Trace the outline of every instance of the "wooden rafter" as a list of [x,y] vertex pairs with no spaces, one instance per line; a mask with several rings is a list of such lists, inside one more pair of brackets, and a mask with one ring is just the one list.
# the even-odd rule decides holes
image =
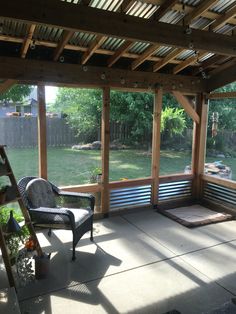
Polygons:
[[36,26],[35,24],[32,24],[28,26],[28,29],[27,34],[25,38],[21,47],[21,58],[25,58],[29,48]]
[[107,37],[106,36],[98,35],[91,43],[88,50],[83,54],[81,61],[82,64],[84,64],[90,59],[93,54],[97,49],[98,48],[103,44]]
[[175,66],[173,70],[173,74],[176,74],[183,70],[185,68],[194,63],[198,61],[198,59],[199,59],[207,55],[209,53],[204,52],[202,53],[200,53],[188,58],[180,63],[179,65]]
[[134,43],[133,41],[125,41],[118,49],[109,59],[107,64],[108,66],[109,67],[110,67],[122,56],[131,48]]
[[223,57],[219,55],[213,55],[213,56],[209,58],[203,62],[202,61],[201,66],[197,67],[192,71],[192,75],[197,75],[199,72],[204,71],[210,67],[211,67],[215,64],[222,60],[222,59],[227,57],[223,56]]
[[[55,48],[57,47],[57,43],[43,40],[39,40],[35,39],[33,43],[37,46],[42,46],[46,47]],[[20,38],[11,36],[1,35],[0,36],[0,40],[10,42],[18,43],[22,43],[24,39]],[[88,50],[88,48],[83,46],[78,45],[66,44],[65,49],[73,51],[79,51],[84,52]],[[106,49],[98,48],[95,53],[110,56],[115,56],[113,51]],[[123,54],[124,57],[132,59],[136,59],[140,56],[137,54],[126,51]],[[147,60],[155,62],[160,61],[161,58],[156,56],[150,56]],[[173,65],[174,64],[178,64],[181,62],[178,60],[172,60]],[[130,47],[134,44],[131,41],[131,45]]]
[[225,65],[221,67],[221,72],[211,76],[209,80],[207,80],[207,91],[210,92],[215,90],[216,89],[231,83],[236,81],[236,61],[235,59],[231,61],[230,60],[227,64],[227,67],[225,67]]
[[218,30],[220,28],[233,18],[236,14],[236,6],[235,6],[229,10],[224,14],[217,19],[215,21],[212,25],[211,23],[211,29],[214,30]]
[[205,12],[211,8],[216,2],[215,0],[204,0],[206,1],[202,1],[192,12],[187,15],[184,19],[185,24],[187,25],[191,24],[192,21],[200,16]]
[[217,73],[222,73],[222,71],[227,70],[229,67],[234,65],[235,63],[235,58],[232,59],[232,58],[229,60],[226,59],[224,63],[223,63],[219,66],[212,70],[208,72],[208,75],[213,76],[219,74]]
[[[184,93],[194,93],[202,91],[205,91],[205,80],[194,78],[191,81],[188,76],[166,74],[149,72],[124,70],[104,67],[88,66],[85,72],[83,65],[49,62],[50,61],[29,60],[17,58],[0,57],[1,78],[6,79],[21,80],[21,82],[27,82],[31,84],[35,82],[43,82],[49,84],[62,85],[99,87],[104,86],[109,86],[114,88],[144,90],[155,88],[157,84],[163,86],[163,90],[170,91],[178,85],[178,89]],[[105,77],[101,78],[101,74],[104,73]]]
[[131,69],[134,70],[145,61],[161,46],[159,45],[150,45],[145,51],[145,52],[141,54],[139,58],[138,58],[132,62]]
[[165,57],[164,58],[153,65],[153,71],[155,72],[159,70],[164,67],[164,66],[170,62],[179,55],[183,51],[182,48],[178,48],[171,51],[173,52],[170,53]]
[[[74,31],[68,30],[63,30],[60,40],[54,52],[53,59],[53,61],[57,61],[64,49],[66,45],[72,37],[74,33]],[[81,5],[86,6],[88,6],[90,2],[90,0],[82,0],[81,3]]]
[[[186,24],[190,24],[190,22],[200,16],[205,12],[212,6],[214,1],[210,0],[209,1],[205,1],[201,3],[198,7],[188,14],[187,15],[184,20]],[[185,49],[178,49],[180,50],[173,51],[168,55],[161,61],[157,63],[153,66],[153,71],[155,71],[155,72],[159,70],[175,58],[181,53],[185,51]],[[175,67],[173,71],[173,73],[177,73],[179,72],[188,66],[197,61],[198,57],[198,56],[194,57],[191,57],[180,63],[179,67]],[[204,55],[205,54],[201,55],[204,56]]]
[[155,13],[154,15],[154,19],[157,20],[161,19],[178,1],[179,0],[167,0],[163,2]]
[[15,80],[9,79],[5,81],[2,83],[0,83],[0,94],[2,94],[8,90],[14,85],[18,82]]
[[190,101],[183,95],[180,92],[176,91],[172,91],[172,93],[178,102],[184,109],[189,115],[193,120],[194,122],[198,124],[200,121],[199,115],[197,113],[194,109]]
[[[183,70],[185,68],[194,63],[199,59],[197,58],[201,58],[207,55],[208,54],[207,52],[205,53],[203,52],[198,55],[190,57],[185,60],[173,69],[173,73],[176,74]],[[211,26],[211,28],[214,32],[215,31],[224,24],[234,15],[236,11],[236,9],[234,13],[232,12],[230,14],[230,18],[228,14],[227,17],[228,18],[223,19],[224,15],[223,17],[219,17]],[[206,26],[203,28],[205,29],[208,27]],[[209,3],[211,3],[210,1]]]
[[123,0],[123,2],[121,4],[119,10],[120,8],[121,12],[126,13],[132,6],[136,1],[134,0]]
[[[193,29],[190,36],[185,33],[185,28],[181,26],[166,23],[162,23],[128,15],[124,19],[124,15],[119,13],[102,10],[90,7],[81,6],[54,0],[48,2],[42,7],[40,2],[33,0],[23,0],[20,2],[0,0],[1,10],[1,17],[3,17],[30,23],[39,23],[70,30],[92,32],[97,34],[137,41],[143,41],[155,44],[180,47],[188,49],[191,42],[194,42],[194,47],[197,51],[202,50],[224,55],[236,56],[236,52],[234,48],[234,39],[229,36]],[[37,13],[42,11],[42,15]],[[57,14],[54,13],[56,8]],[[67,14],[64,14],[66,9]]]
[[65,30],[64,30],[62,34],[59,42],[54,52],[53,59],[53,61],[57,61],[65,47],[68,42],[73,35],[74,33],[73,31]]

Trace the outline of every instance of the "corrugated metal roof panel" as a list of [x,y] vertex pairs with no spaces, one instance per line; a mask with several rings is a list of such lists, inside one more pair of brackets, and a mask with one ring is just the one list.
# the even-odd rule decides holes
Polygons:
[[129,52],[139,54],[143,53],[150,44],[149,43],[137,42],[136,42],[129,51]]
[[170,53],[172,49],[172,47],[162,46],[156,51],[157,52],[153,55],[159,57],[164,57]]
[[114,51],[118,49],[125,41],[124,39],[121,39],[110,37],[103,43],[104,44],[100,47],[103,49],[111,50]]
[[176,58],[179,60],[184,60],[195,55],[195,51],[191,50],[185,50]]
[[88,47],[91,41],[95,39],[96,35],[87,33],[80,32],[76,32],[72,37],[69,42],[71,44],[78,45],[84,47]]
[[234,29],[235,29],[236,26],[234,25],[227,24],[221,27],[221,28],[217,30],[217,33],[226,34],[230,32]]
[[235,6],[235,0],[218,0],[215,6],[214,5],[211,9],[213,12],[222,13],[226,11],[232,7],[234,4]]
[[210,53],[205,56],[201,58],[199,58],[199,61],[200,63],[208,59],[213,56],[215,55],[212,53]]

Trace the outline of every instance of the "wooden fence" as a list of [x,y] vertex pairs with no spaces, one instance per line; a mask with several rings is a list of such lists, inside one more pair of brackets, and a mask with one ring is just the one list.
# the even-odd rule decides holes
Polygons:
[[[23,148],[34,147],[38,145],[37,142],[38,141],[37,134],[37,117],[5,117],[0,119],[0,145],[4,144],[11,148]],[[70,128],[64,119],[58,118],[47,118],[47,140],[48,146],[56,147],[63,146],[70,146],[77,143],[77,140],[75,136],[75,131]]]

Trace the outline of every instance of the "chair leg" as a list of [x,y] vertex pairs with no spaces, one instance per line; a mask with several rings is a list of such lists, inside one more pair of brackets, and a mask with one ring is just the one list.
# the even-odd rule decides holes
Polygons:
[[50,227],[48,231],[48,236],[51,237],[52,231]]
[[91,224],[90,240],[91,241],[93,241],[93,221]]
[[76,259],[75,251],[75,247],[73,243],[73,248],[72,257],[72,261],[75,261]]

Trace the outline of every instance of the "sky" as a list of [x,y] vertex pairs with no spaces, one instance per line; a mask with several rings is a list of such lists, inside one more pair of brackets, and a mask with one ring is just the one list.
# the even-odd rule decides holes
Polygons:
[[58,88],[59,87],[48,86],[47,85],[45,89],[46,93],[46,103],[53,103],[55,101],[56,95]]

